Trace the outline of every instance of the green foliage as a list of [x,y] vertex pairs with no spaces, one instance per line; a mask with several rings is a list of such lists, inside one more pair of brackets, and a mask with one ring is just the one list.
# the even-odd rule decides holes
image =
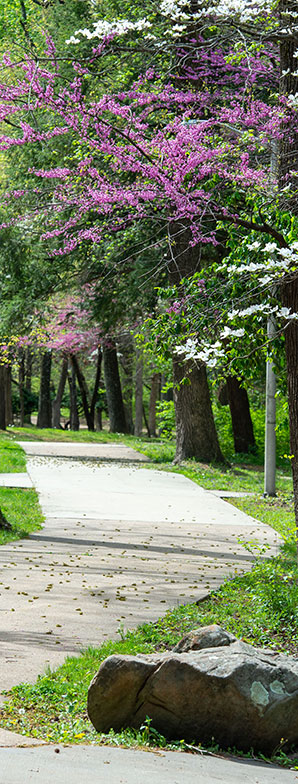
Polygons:
[[158,427],[161,432],[162,438],[173,438],[175,430],[175,409],[173,401],[162,400],[158,402],[156,407],[157,415],[157,421]]
[[21,472],[26,470],[26,459],[24,451],[20,446],[12,441],[8,434],[1,433],[0,438],[0,473]]
[[34,489],[6,488],[0,487],[0,507],[7,520],[12,525],[12,530],[6,531],[0,531],[0,545],[26,537],[31,533],[41,528],[44,519],[39,505],[38,496]]
[[[28,536],[29,533],[41,528],[44,519],[39,505],[38,496],[35,490],[15,488],[10,488],[0,487],[0,508],[6,518],[13,528],[10,530],[0,530],[0,545]],[[7,434],[0,433],[0,473],[14,473],[26,471],[26,459],[24,451],[20,446],[12,441]]]

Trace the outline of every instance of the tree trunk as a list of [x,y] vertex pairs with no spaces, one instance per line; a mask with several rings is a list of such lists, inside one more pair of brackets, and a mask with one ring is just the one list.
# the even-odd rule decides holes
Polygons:
[[68,359],[65,355],[62,361],[61,372],[57,392],[56,397],[52,403],[52,427],[56,429],[60,429],[60,413],[61,405],[65,387],[67,377],[68,365]]
[[12,528],[11,524],[8,522],[0,508],[0,530],[9,530],[9,532]]
[[96,408],[95,413],[95,421],[96,431],[100,432],[103,428],[102,427],[102,412],[101,408]]
[[137,350],[136,353],[136,359],[135,382],[135,420],[134,435],[139,437],[142,435],[143,417],[143,356],[141,351]]
[[37,427],[42,428],[50,428],[51,426],[52,413],[51,404],[50,386],[51,378],[51,371],[52,355],[49,350],[42,355],[41,364],[41,374],[40,385],[39,402],[37,423]]
[[248,396],[246,390],[236,376],[228,376],[226,381],[228,400],[231,414],[235,453],[247,453],[252,451],[255,446],[255,441],[252,422],[250,412]]
[[19,389],[20,411],[20,427],[24,427],[25,420],[24,409],[24,392],[25,370],[25,354],[22,348],[19,351],[19,370],[18,374],[19,380]]
[[175,464],[188,458],[194,458],[203,462],[225,462],[219,444],[215,427],[205,365],[197,365],[190,360],[184,363],[174,359],[173,363],[174,383],[174,395],[176,422],[176,449]]
[[5,371],[5,366],[0,363],[0,429],[5,431],[6,427],[6,394]]
[[[32,386],[32,350],[28,347],[26,351],[25,362],[25,388],[30,395]],[[25,412],[24,416],[24,420],[25,424],[31,424],[31,417],[30,413]]]
[[156,437],[156,404],[159,398],[161,381],[161,377],[160,373],[154,373],[151,378],[151,382],[148,417],[148,423],[149,435],[152,437]]
[[5,396],[6,426],[13,424],[13,419],[12,396],[12,370],[10,365],[5,367]]
[[110,432],[114,433],[127,433],[127,427],[124,408],[120,381],[117,354],[115,344],[114,344],[104,348],[103,352],[104,372],[106,393],[109,417],[110,425]]
[[96,374],[93,391],[90,408],[90,416],[93,422],[93,429],[95,429],[95,412],[98,392],[100,384],[101,376],[102,356],[102,352],[99,346],[97,356]]
[[68,373],[68,379],[70,394],[70,429],[74,431],[79,431],[79,419],[77,402],[76,375],[73,366],[71,369],[71,373]]
[[94,417],[93,420],[89,408],[88,393],[88,389],[86,381],[83,373],[79,365],[76,355],[71,355],[71,360],[78,382],[81,394],[83,408],[86,421],[87,425],[89,431],[94,431]]
[[[175,463],[187,458],[195,458],[204,462],[215,461],[220,462],[224,461],[219,444],[212,409],[207,377],[206,368],[191,362],[184,362],[174,357],[173,362],[174,384],[174,396],[176,423],[176,450]],[[191,245],[192,237],[187,220],[172,222],[169,227],[170,249],[170,255],[168,263],[168,272],[170,285],[178,285],[183,278],[188,278],[200,269],[200,247]],[[186,383],[181,382],[186,378]]]
[[133,367],[134,347],[131,333],[126,331],[121,333],[117,339],[120,351],[120,370],[122,370],[121,377],[121,387],[126,421],[127,433],[134,433],[133,415],[132,411],[133,391]]

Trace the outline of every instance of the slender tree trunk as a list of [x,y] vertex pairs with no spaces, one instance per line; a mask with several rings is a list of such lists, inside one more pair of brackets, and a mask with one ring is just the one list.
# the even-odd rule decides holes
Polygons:
[[90,416],[93,422],[93,430],[95,426],[95,414],[97,398],[101,378],[102,356],[102,352],[99,346],[97,356],[96,374],[93,391],[90,408]]
[[102,412],[101,408],[96,408],[95,413],[95,421],[96,431],[100,432],[103,428],[102,427]]
[[0,364],[0,430],[6,430],[6,393],[5,372],[5,366],[2,364]]
[[5,517],[3,513],[0,508],[0,530],[9,530],[9,532],[12,528],[11,524],[10,523]]
[[76,377],[75,371],[73,367],[71,369],[71,373],[68,373],[68,379],[70,394],[70,429],[74,431],[79,431],[79,418],[77,402]]
[[[26,350],[25,361],[25,388],[30,395],[32,387],[32,352],[29,346]],[[31,424],[31,417],[30,413],[24,412],[24,420],[25,424]]]
[[[174,357],[173,362],[174,386],[174,396],[176,423],[176,450],[175,463],[187,458],[195,458],[204,462],[215,461],[220,462],[224,461],[219,444],[212,409],[206,369],[203,365],[198,366],[191,362],[184,362]],[[178,285],[183,278],[188,278],[200,269],[200,247],[191,245],[192,238],[188,221],[174,221],[169,227],[170,245],[170,255],[168,263],[168,272],[170,285]],[[182,383],[185,377],[186,383]]]
[[37,427],[42,428],[50,428],[51,426],[52,413],[50,389],[52,356],[49,350],[42,355],[41,364],[41,374],[40,385],[39,402],[37,423]]
[[143,356],[141,351],[137,350],[136,353],[136,359],[135,382],[135,421],[134,434],[139,437],[142,435],[143,417]]
[[248,396],[246,390],[236,376],[228,376],[226,381],[228,400],[231,414],[235,453],[247,453],[252,451],[255,446],[255,441],[252,422],[250,412]]
[[89,407],[88,394],[88,389],[86,381],[83,373],[79,365],[76,355],[71,355],[71,359],[72,365],[75,371],[81,394],[83,408],[86,421],[87,425],[89,431],[94,431],[94,418],[92,421],[92,418]]
[[199,366],[190,361],[183,363],[175,359],[173,363],[174,383],[174,395],[176,422],[176,450],[175,463],[193,457],[202,462],[225,462],[219,444],[215,427],[205,366],[203,364]]
[[24,427],[25,418],[24,411],[24,392],[25,370],[25,354],[22,348],[19,351],[19,370],[18,374],[19,380],[19,389],[20,411],[20,427]]
[[61,404],[67,378],[68,364],[68,358],[64,355],[62,362],[60,377],[56,397],[52,403],[52,427],[56,429],[60,429],[60,414]]
[[5,367],[5,399],[6,421],[6,426],[13,424],[13,419],[12,396],[12,370],[10,365]]
[[152,437],[156,437],[156,404],[159,398],[160,391],[161,379],[160,373],[155,373],[152,375],[151,382],[148,418],[148,423],[149,435]]
[[120,381],[116,346],[113,344],[104,348],[103,352],[104,372],[106,393],[109,417],[110,425],[110,432],[127,433],[127,427],[124,408]]
[[134,430],[132,406],[133,398],[133,367],[134,349],[132,336],[129,331],[122,332],[117,339],[120,351],[120,372],[122,369],[121,378],[121,386],[126,422],[127,432],[133,434]]

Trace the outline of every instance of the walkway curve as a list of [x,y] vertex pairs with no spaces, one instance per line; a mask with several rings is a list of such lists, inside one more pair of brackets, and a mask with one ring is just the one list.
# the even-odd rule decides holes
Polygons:
[[[35,442],[23,442],[23,447],[30,452],[27,466],[29,475],[40,496],[41,505],[46,518],[44,528],[24,540],[3,546],[0,550],[0,579],[1,613],[0,647],[1,689],[7,689],[21,681],[32,681],[49,666],[56,667],[68,654],[76,654],[89,645],[100,645],[105,639],[117,637],[118,629],[131,628],[142,622],[155,620],[169,608],[178,604],[196,601],[218,586],[227,575],[250,568],[251,556],[237,541],[239,537],[247,541],[255,538],[270,545],[270,552],[277,553],[279,536],[270,528],[259,523],[181,475],[144,467],[137,463],[129,464],[83,460],[84,449],[80,443],[80,460],[62,457],[64,444],[42,443],[43,456],[31,454],[40,448]],[[97,459],[106,454],[104,445],[98,445]],[[72,456],[77,459],[76,444],[72,444]]]

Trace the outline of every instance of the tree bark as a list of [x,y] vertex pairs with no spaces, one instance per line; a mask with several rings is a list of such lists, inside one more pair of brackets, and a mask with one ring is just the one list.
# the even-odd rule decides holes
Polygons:
[[143,356],[141,351],[137,350],[136,353],[136,359],[135,382],[135,420],[134,435],[139,437],[142,435],[143,419]]
[[[218,441],[212,409],[207,377],[206,368],[191,362],[184,362],[174,357],[173,362],[174,386],[174,396],[176,423],[176,463],[186,458],[195,458],[204,462],[214,461],[219,462],[225,462]],[[170,285],[178,285],[182,279],[192,276],[200,267],[200,247],[191,245],[192,236],[187,220],[174,222],[169,226],[170,244],[170,257],[168,263],[168,272]],[[182,383],[185,376],[186,383]]]
[[99,346],[97,356],[96,374],[90,408],[90,415],[93,422],[93,429],[95,429],[95,412],[98,392],[100,384],[101,377],[102,357],[102,352]]
[[50,389],[52,355],[49,350],[42,355],[41,364],[41,372],[40,385],[39,402],[37,423],[37,427],[42,428],[50,428],[51,426],[52,413]]
[[[31,393],[32,383],[32,350],[28,347],[26,351],[25,362],[25,390],[29,393]],[[31,424],[31,417],[30,413],[25,412],[24,416],[24,420],[25,424]]]
[[132,337],[130,331],[125,331],[120,334],[117,339],[120,351],[120,361],[119,363],[121,372],[121,386],[126,422],[127,432],[132,434],[134,431],[133,414],[132,410],[133,392],[133,365],[134,349]]
[[5,366],[2,364],[0,364],[0,430],[6,430],[6,394],[5,373]]
[[70,429],[74,431],[78,431],[80,423],[79,422],[79,418],[77,402],[76,377],[75,371],[73,367],[71,369],[71,373],[68,373],[68,379],[70,394]]
[[92,417],[90,413],[88,397],[88,389],[86,381],[83,373],[79,365],[76,355],[71,355],[71,359],[72,365],[75,371],[76,376],[79,386],[81,394],[83,408],[86,421],[87,425],[89,431],[94,431],[94,418],[92,421]]
[[13,419],[12,396],[12,372],[11,365],[5,367],[5,406],[6,426],[13,424]]
[[25,420],[24,407],[24,393],[25,371],[25,354],[22,348],[19,351],[19,370],[18,374],[19,380],[19,389],[20,411],[20,427],[24,427]]
[[188,458],[194,458],[203,462],[225,462],[219,444],[215,427],[207,378],[206,368],[203,364],[197,365],[191,361],[183,363],[174,359],[173,363],[174,383],[174,394],[176,425],[176,449],[175,464]]
[[127,427],[124,408],[120,381],[117,354],[116,347],[114,343],[103,349],[103,354],[104,372],[106,393],[109,417],[110,425],[110,432],[127,433]]
[[148,425],[149,433],[150,437],[156,437],[156,404],[159,398],[161,381],[161,377],[160,373],[154,373],[151,378],[151,382],[148,417]]
[[235,376],[228,376],[226,382],[228,401],[231,414],[235,453],[247,453],[252,451],[255,446],[255,441],[252,422],[250,412],[248,396],[246,390],[241,384],[240,380]]
[[7,520],[4,515],[0,508],[0,530],[9,530],[9,532],[12,528],[11,524]]
[[56,397],[52,403],[52,427],[56,429],[60,429],[60,412],[62,400],[63,395],[67,378],[68,364],[68,358],[64,355],[62,362],[60,377]]

